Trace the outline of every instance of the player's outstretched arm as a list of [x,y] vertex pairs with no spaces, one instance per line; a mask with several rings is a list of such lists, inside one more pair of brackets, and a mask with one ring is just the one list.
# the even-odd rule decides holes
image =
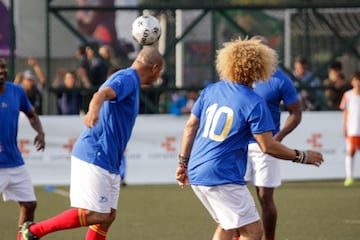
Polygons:
[[190,114],[190,116],[186,124],[184,129],[180,153],[178,157],[178,167],[176,171],[176,181],[177,179],[179,185],[183,188],[187,185],[189,184],[189,182],[187,168],[190,157],[191,150],[195,139],[195,137],[200,125],[200,121],[194,114]]
[[89,110],[86,114],[83,120],[83,121],[86,126],[90,128],[96,125],[99,119],[99,112],[104,102],[104,101],[117,98],[116,97],[116,92],[110,87],[105,87],[94,93],[94,94],[89,104]]
[[34,140],[34,144],[37,151],[44,150],[45,146],[45,134],[43,130],[41,122],[37,114],[36,113],[34,108],[32,108],[26,115],[28,118],[30,123],[33,128],[37,133]]
[[290,160],[297,163],[307,164],[311,164],[316,166],[320,166],[324,160],[322,154],[319,152],[310,150],[306,151],[300,151],[295,149],[291,149],[284,145],[279,142],[275,141],[272,137],[272,132],[266,132],[259,134],[254,134],[255,138],[263,152],[277,158],[285,160]]
[[284,125],[277,134],[275,134],[273,138],[278,141],[280,142],[290,133],[300,124],[302,116],[301,104],[300,101],[298,101],[294,103],[287,106],[287,110],[289,114],[284,124]]

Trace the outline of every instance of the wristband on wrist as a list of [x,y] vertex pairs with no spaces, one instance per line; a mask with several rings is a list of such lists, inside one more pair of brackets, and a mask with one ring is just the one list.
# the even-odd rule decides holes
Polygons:
[[179,168],[186,169],[187,169],[187,166],[182,163],[180,163],[178,164]]
[[308,160],[306,151],[300,151],[296,149],[294,149],[295,153],[296,153],[295,157],[292,161],[297,163],[306,164]]
[[180,154],[178,156],[178,160],[179,166],[183,166],[183,167],[187,168],[189,159],[189,157],[186,157]]
[[301,162],[302,158],[302,154],[299,150],[295,149],[294,148],[295,153],[295,157],[292,161],[297,163]]
[[306,164],[308,160],[306,151],[302,151],[302,158],[301,162],[302,164]]

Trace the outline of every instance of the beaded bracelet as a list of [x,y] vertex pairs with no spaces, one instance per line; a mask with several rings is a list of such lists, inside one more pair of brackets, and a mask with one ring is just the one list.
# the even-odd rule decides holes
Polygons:
[[295,157],[292,161],[297,163],[306,164],[308,160],[307,156],[306,151],[300,151],[296,149],[294,149],[295,153],[296,153]]

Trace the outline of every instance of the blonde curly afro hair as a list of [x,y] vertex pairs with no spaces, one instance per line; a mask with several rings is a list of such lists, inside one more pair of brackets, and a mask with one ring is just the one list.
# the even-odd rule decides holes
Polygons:
[[216,66],[218,72],[221,79],[246,85],[251,87],[254,81],[259,80],[263,81],[269,79],[278,63],[278,57],[276,52],[271,48],[261,43],[261,39],[243,39],[245,40],[239,39],[225,43],[223,48],[217,51]]

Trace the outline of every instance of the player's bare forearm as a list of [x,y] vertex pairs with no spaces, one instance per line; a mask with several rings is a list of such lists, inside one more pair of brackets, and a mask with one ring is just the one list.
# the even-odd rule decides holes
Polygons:
[[105,100],[105,95],[104,93],[100,91],[101,92],[96,92],[91,100],[89,105],[89,109],[85,116],[83,120],[84,124],[89,128],[90,128],[96,125],[99,119],[99,113],[100,109],[103,104]]
[[302,116],[301,106],[300,102],[296,102],[286,107],[289,113],[289,115],[286,120],[283,127],[282,128],[274,137],[275,140],[280,142],[300,124]]
[[200,121],[199,120],[195,115],[191,114],[185,126],[185,128],[183,134],[181,149],[180,154],[186,157],[189,157],[195,138],[196,134],[198,130]]
[[88,127],[90,128],[94,126],[98,122],[99,118],[99,112],[104,102],[104,101],[116,98],[116,92],[110,87],[104,87],[93,95],[93,97],[90,102],[89,106],[89,110],[85,116],[84,119],[84,124]]
[[301,120],[301,116],[300,118],[296,116],[289,116],[286,121],[283,127],[274,137],[275,140],[280,142],[290,133],[298,126]]
[[306,164],[311,164],[316,166],[320,166],[324,160],[322,155],[320,152],[308,150],[309,151],[301,151],[289,148],[281,143],[274,140],[271,136],[271,132],[267,132],[259,134],[253,134],[260,147],[263,152],[277,158],[285,160],[290,160],[294,162]]
[[199,128],[200,122],[200,121],[195,115],[191,114],[186,124],[184,129],[182,141],[181,148],[179,156],[179,163],[178,167],[176,171],[176,181],[177,179],[179,185],[183,188],[187,185],[189,184],[189,182],[187,168],[190,156],[191,151],[195,138],[197,132]]
[[89,111],[94,111],[98,112],[102,106],[104,102],[105,101],[110,100],[116,98],[116,92],[110,87],[105,87],[94,93],[94,94],[90,102],[89,107]]
[[96,92],[93,96],[89,104],[89,112],[99,112],[99,111],[103,104],[105,100],[105,95],[104,93],[100,91],[101,92]]
[[272,156],[278,158],[286,160],[290,160],[295,158],[295,153],[293,149],[288,148],[280,143],[274,140],[271,135],[271,132],[267,132],[259,134],[254,134],[254,136],[260,147],[263,152]]
[[34,109],[31,109],[27,114],[27,116],[31,125],[33,128],[37,133],[34,140],[34,144],[37,151],[42,150],[44,150],[45,146],[45,134],[40,120]]

